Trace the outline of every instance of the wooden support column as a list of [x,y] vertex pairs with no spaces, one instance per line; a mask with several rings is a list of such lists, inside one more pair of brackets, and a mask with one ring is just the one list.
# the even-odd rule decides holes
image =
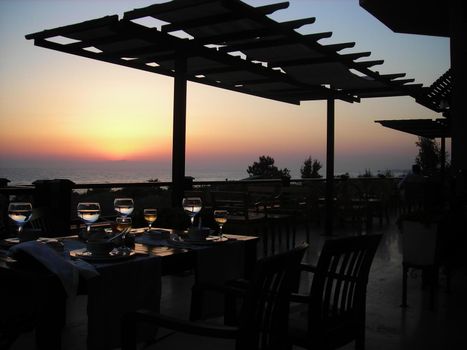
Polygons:
[[176,57],[175,64],[174,90],[173,109],[173,140],[172,163],[172,207],[181,207],[181,204],[184,193],[185,169],[186,130],[186,106],[187,84],[186,74],[187,64],[186,57],[179,52]]
[[326,171],[326,191],[325,214],[325,235],[329,236],[333,235],[334,207],[334,140],[335,118],[335,98],[327,98],[327,138]]
[[456,183],[455,194],[462,197],[467,195],[467,137],[467,105],[465,102],[467,94],[467,6],[464,0],[451,0],[445,4],[449,7],[450,39],[451,63],[451,70],[453,79],[452,84],[452,91],[450,105],[451,124],[452,132],[451,161],[452,168]]
[[441,157],[440,162],[441,167],[440,169],[441,179],[442,183],[444,183],[445,177],[446,159],[446,144],[445,137],[441,137]]

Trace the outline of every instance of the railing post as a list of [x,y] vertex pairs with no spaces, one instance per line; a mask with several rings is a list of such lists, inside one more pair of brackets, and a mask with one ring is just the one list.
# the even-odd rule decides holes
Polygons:
[[46,217],[48,235],[53,237],[68,235],[70,234],[71,212],[71,196],[74,183],[72,181],[65,179],[55,179],[53,180],[38,180],[33,183],[35,185],[34,198],[34,207],[44,209]]
[[[0,236],[2,236],[7,232],[8,222],[8,209],[7,211],[9,201],[8,196],[4,196],[3,194],[0,194]],[[5,178],[0,178],[0,188],[4,188],[8,187],[8,182],[10,182],[11,181]]]

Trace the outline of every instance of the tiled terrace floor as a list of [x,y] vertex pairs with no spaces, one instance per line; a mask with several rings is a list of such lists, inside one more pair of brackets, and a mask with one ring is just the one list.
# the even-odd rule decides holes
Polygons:
[[[429,309],[429,290],[422,289],[420,273],[414,278],[409,278],[408,297],[409,308],[401,309],[401,236],[395,224],[391,222],[380,227],[377,223],[371,232],[384,234],[377,252],[370,275],[367,300],[367,319],[366,350],[425,349],[467,349],[467,274],[465,265],[453,272],[451,293],[446,293],[444,274],[440,273],[440,285],[437,290],[434,310]],[[190,299],[190,288],[194,277],[190,275],[165,277],[163,278],[162,312],[187,318]],[[64,335],[64,350],[85,350],[85,316],[71,323]],[[311,237],[311,246],[305,258],[311,262],[316,261],[325,238],[321,228],[314,228]],[[172,349],[187,348],[193,350],[199,348],[189,339],[184,339],[166,348]],[[12,349],[34,349],[31,342],[32,336],[27,334]],[[354,233],[352,228],[337,229],[336,236],[350,235]],[[220,344],[207,347],[204,342],[199,349],[215,348],[224,349]],[[341,349],[354,349],[352,343]],[[303,288],[307,287],[309,281],[303,280]],[[81,310],[85,304],[81,302]]]

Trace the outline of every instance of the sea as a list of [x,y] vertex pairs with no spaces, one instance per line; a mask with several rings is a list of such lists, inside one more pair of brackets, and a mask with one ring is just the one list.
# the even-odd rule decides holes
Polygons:
[[[171,169],[165,169],[142,167],[140,168],[136,167],[131,169],[125,168],[110,168],[72,167],[74,168],[66,167],[60,168],[56,167],[12,168],[14,167],[0,168],[0,178],[5,178],[9,180],[8,186],[23,185],[29,185],[38,180],[68,179],[78,184],[85,183],[139,183],[157,180],[162,182],[171,181]],[[195,181],[212,181],[239,180],[249,177],[245,169],[234,171],[220,171],[199,169],[201,170],[187,170],[185,175],[193,177]]]
[[[129,167],[78,167],[33,167],[29,168],[25,167],[18,168],[10,167],[0,167],[0,179],[5,178],[9,180],[8,186],[23,185],[30,185],[37,180],[68,179],[77,184],[112,183],[138,183],[158,180],[162,182],[171,181],[171,170],[168,168],[164,168],[141,166]],[[195,181],[212,181],[239,180],[247,178],[248,175],[245,169],[231,170],[187,169],[185,175],[193,177]],[[393,176],[402,176],[407,170],[392,170]],[[351,177],[356,177],[361,174],[348,172]],[[292,178],[299,178],[299,174],[292,174]]]

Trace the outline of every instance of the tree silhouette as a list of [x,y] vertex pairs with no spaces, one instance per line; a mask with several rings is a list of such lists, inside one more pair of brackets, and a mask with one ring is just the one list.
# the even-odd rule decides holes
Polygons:
[[322,167],[321,163],[316,159],[314,161],[310,155],[304,162],[304,163],[300,170],[301,174],[301,178],[319,178],[323,177],[319,174],[319,171]]
[[272,157],[263,155],[259,157],[259,162],[255,161],[252,165],[248,166],[247,173],[251,176],[262,178],[284,178],[282,177],[290,178],[290,171],[286,168],[282,169],[278,169],[274,164],[275,161]]
[[[414,162],[419,165],[423,175],[432,175],[439,171],[441,167],[442,157],[442,152],[439,146],[435,140],[423,137],[419,137],[419,139],[416,143],[416,146],[419,147],[419,152]],[[448,158],[447,153],[444,158],[446,159]],[[445,164],[448,166],[450,164]]]

